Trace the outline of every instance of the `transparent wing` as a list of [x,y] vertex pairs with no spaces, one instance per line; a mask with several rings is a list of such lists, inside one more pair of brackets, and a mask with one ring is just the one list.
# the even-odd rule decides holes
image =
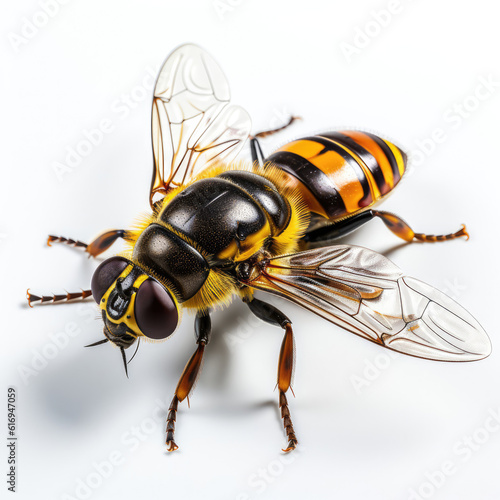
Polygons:
[[247,112],[240,107],[229,104],[230,98],[229,86],[222,72],[210,55],[196,45],[189,44],[180,47],[170,54],[160,72],[155,86],[152,110],[152,138],[154,158],[154,165],[150,199],[151,203],[156,192],[164,196],[171,188],[182,185],[191,177],[216,161],[229,160],[238,153],[243,146],[250,132],[251,121]]
[[469,361],[481,359],[489,355],[491,351],[490,340],[480,324],[462,307],[440,291],[411,277],[403,276],[401,270],[385,257],[373,251],[359,247],[339,245],[274,258],[261,263],[258,276],[246,282],[249,286],[282,296],[342,327],[382,346],[407,354],[432,360],[449,361]]

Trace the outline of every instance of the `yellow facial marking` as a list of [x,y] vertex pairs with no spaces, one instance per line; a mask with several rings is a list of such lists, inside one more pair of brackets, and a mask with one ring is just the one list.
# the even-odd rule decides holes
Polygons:
[[[128,329],[133,331],[136,335],[141,336],[143,335],[136,322],[134,313],[136,293],[133,293],[126,312],[122,317],[118,323],[114,320],[110,318],[107,312],[107,304],[109,296],[115,288],[117,280],[120,278],[125,278],[131,271],[134,266],[129,264],[125,269],[106,292],[102,298],[99,305],[102,310],[105,311],[106,315],[108,321],[117,325],[123,323],[127,326]],[[149,276],[145,274],[141,274],[133,283],[134,288],[138,289],[141,284],[149,278]]]

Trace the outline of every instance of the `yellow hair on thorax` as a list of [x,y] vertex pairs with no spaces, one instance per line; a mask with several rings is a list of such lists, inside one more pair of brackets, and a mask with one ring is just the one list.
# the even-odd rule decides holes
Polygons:
[[182,304],[186,309],[195,309],[201,311],[207,311],[214,308],[223,308],[230,305],[234,295],[238,290],[237,285],[232,277],[222,271],[215,269],[211,269],[207,278],[200,290],[191,298]]
[[127,257],[131,256],[134,247],[137,240],[144,230],[155,221],[155,213],[140,213],[132,223],[130,229],[127,230],[127,236],[124,241],[125,241],[125,253]]
[[[304,234],[308,226],[310,218],[310,213],[300,193],[288,184],[288,177],[280,168],[271,163],[261,166],[247,162],[238,161],[229,164],[219,163],[202,171],[183,185],[173,189],[159,202],[156,210],[152,213],[139,216],[129,231],[127,240],[128,250],[122,254],[131,260],[134,245],[142,232],[151,224],[156,223],[165,227],[194,247],[210,262],[210,257],[198,244],[182,233],[175,229],[169,224],[162,221],[159,216],[172,199],[189,186],[202,179],[212,178],[222,173],[235,170],[251,172],[268,179],[277,189],[289,205],[290,211],[290,218],[284,230],[277,234],[273,234],[271,240],[267,242],[269,252],[274,256],[298,251],[299,240]],[[230,304],[234,295],[239,295],[243,298],[251,294],[250,289],[240,287],[233,277],[223,271],[216,269],[211,269],[205,283],[195,295],[182,304],[182,308],[201,310],[205,311],[211,308],[225,307]],[[174,294],[179,297],[171,284],[166,281],[164,277],[151,274]]]

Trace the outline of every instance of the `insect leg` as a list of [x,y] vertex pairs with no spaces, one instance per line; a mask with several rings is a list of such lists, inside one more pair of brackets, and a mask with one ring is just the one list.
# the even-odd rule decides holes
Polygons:
[[291,116],[286,124],[280,127],[273,129],[268,130],[266,131],[262,131],[250,137],[253,139],[254,138],[264,138],[270,136],[287,128],[292,125],[295,121],[300,120],[301,120],[301,117],[295,116]]
[[250,143],[251,155],[252,163],[256,163],[260,166],[263,166],[264,161],[264,157],[259,141],[255,138],[251,138]]
[[166,431],[167,432],[166,443],[168,446],[168,451],[173,451],[179,448],[176,443],[174,439],[176,415],[178,407],[178,403],[184,400],[189,394],[193,388],[200,372],[202,363],[205,346],[209,343],[211,332],[211,322],[209,313],[203,313],[199,312],[196,317],[195,322],[195,330],[196,342],[199,346],[186,365],[179,380],[176,390],[169,409]]
[[373,215],[381,219],[388,228],[389,230],[402,239],[409,242],[415,240],[423,242],[434,242],[450,240],[464,236],[469,240],[469,235],[464,224],[462,226],[459,230],[454,233],[443,235],[429,235],[421,233],[415,233],[405,221],[396,215],[388,212],[380,211],[372,211]]
[[78,248],[83,248],[90,256],[95,257],[99,255],[109,248],[115,242],[120,238],[126,239],[130,236],[127,230],[111,230],[103,233],[93,240],[90,244],[86,244],[78,240],[57,236],[49,235],[47,241],[47,246],[52,246],[52,243],[61,243]]
[[359,228],[360,226],[373,219],[373,211],[369,210],[352,216],[343,220],[317,228],[307,232],[302,239],[308,243],[318,243],[322,241],[326,241],[342,237]]
[[286,124],[280,127],[273,129],[265,131],[260,132],[250,137],[250,145],[252,162],[254,163],[257,162],[261,167],[264,163],[264,156],[257,138],[264,138],[274,134],[287,128],[294,122],[301,119],[301,117],[291,116]]
[[365,223],[376,217],[380,218],[391,232],[403,240],[410,242],[414,240],[422,242],[433,242],[449,240],[464,236],[468,239],[469,235],[464,224],[461,229],[454,233],[446,235],[428,235],[421,233],[415,233],[407,223],[401,218],[392,213],[372,210],[368,210],[349,217],[338,222],[323,226],[306,233],[303,240],[308,243],[317,243],[330,240],[344,236],[358,228]]
[[294,341],[291,323],[285,324],[285,335],[281,346],[279,360],[278,373],[279,404],[281,411],[281,415],[288,442],[287,448],[282,451],[288,452],[296,448],[297,441],[290,415],[286,394],[291,385],[293,373],[295,357]]
[[288,442],[287,448],[282,450],[288,452],[296,448],[298,442],[296,437],[291,419],[286,393],[291,385],[294,368],[294,362],[295,354],[293,332],[290,319],[275,307],[260,300],[254,298],[251,300],[246,300],[246,302],[253,313],[260,319],[273,325],[282,327],[285,331],[285,333],[280,351],[278,368],[277,383],[279,391],[279,405],[284,427]]
[[29,306],[33,308],[33,304],[39,303],[42,304],[53,304],[61,302],[67,302],[72,301],[78,299],[85,299],[92,296],[92,290],[83,290],[80,292],[61,294],[57,295],[55,294],[38,296],[30,293],[28,288],[27,293],[27,298]]

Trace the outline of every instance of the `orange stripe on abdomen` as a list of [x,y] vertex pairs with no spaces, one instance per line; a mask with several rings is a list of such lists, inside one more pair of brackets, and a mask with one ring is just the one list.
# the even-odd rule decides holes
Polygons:
[[407,156],[405,153],[392,143],[386,140],[383,141],[388,145],[392,152],[397,163],[400,176],[401,179],[406,169],[407,161]]
[[392,143],[372,134],[358,131],[326,132],[325,134],[303,138],[285,145],[266,159],[286,173],[289,179],[288,184],[299,190],[310,210],[334,221],[364,210],[371,207],[389,193],[399,181],[406,168],[406,155]]
[[286,151],[300,155],[320,170],[329,177],[343,200],[347,213],[352,213],[359,210],[362,205],[360,203],[365,195],[363,188],[358,178],[351,165],[339,154],[334,151],[329,150],[325,145],[313,140],[299,140],[287,145],[278,151]]
[[395,177],[389,160],[384,152],[374,139],[365,133],[357,131],[342,131],[341,133],[353,139],[358,144],[368,151],[376,160],[382,171],[387,186],[385,189],[381,189],[382,194],[385,194],[393,188],[395,184]]

